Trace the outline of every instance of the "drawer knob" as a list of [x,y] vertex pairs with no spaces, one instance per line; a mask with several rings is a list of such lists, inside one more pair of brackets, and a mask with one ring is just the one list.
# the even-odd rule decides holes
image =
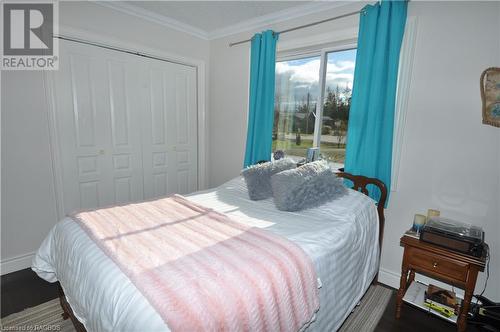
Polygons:
[[436,262],[435,263],[434,261],[433,266],[435,269],[438,265],[438,263]]

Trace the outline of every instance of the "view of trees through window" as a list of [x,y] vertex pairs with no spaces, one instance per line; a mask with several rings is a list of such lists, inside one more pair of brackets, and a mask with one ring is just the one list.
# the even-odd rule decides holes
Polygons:
[[320,66],[321,57],[317,56],[276,62],[276,78],[273,141],[273,150],[284,150],[287,155],[305,157],[307,148],[312,147],[315,133],[321,133],[319,144],[321,154],[326,158],[334,162],[344,164],[348,120],[356,55],[356,49],[347,50],[325,53],[326,63],[324,72],[325,86],[324,97],[319,108],[322,113],[322,121],[321,128],[316,128],[316,106],[319,98]]

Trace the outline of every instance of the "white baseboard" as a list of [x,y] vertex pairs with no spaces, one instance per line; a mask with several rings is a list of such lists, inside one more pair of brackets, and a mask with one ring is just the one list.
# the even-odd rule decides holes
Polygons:
[[400,273],[397,273],[380,267],[379,271],[378,280],[379,282],[389,286],[396,289],[399,289],[400,281]]
[[29,253],[22,255],[2,260],[0,263],[0,274],[2,275],[31,267],[32,262],[35,252],[31,252],[33,253]]

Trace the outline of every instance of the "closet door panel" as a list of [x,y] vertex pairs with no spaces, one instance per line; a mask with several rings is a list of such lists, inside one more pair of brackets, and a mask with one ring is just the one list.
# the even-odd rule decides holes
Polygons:
[[144,67],[146,75],[145,78],[146,96],[143,123],[143,162],[145,197],[150,198],[165,196],[176,192],[173,189],[169,180],[169,172],[168,161],[171,157],[172,151],[168,144],[169,107],[171,85],[167,77],[165,77],[163,67],[151,66],[145,63]]
[[64,47],[61,54],[59,71],[54,73],[54,89],[57,136],[59,143],[63,177],[64,204],[65,212],[69,213],[77,209],[85,209],[112,203],[111,193],[108,189],[110,184],[107,174],[109,170],[109,162],[104,153],[106,146],[106,130],[105,107],[99,95],[104,86],[101,81],[95,83],[95,78],[99,73],[104,68],[98,59],[89,56],[77,48]]
[[173,131],[175,134],[173,138],[175,152],[171,167],[175,170],[176,190],[181,193],[188,193],[196,190],[197,186],[197,157],[198,153],[197,148],[197,135],[196,86],[196,73],[194,69],[186,67],[187,68],[177,68],[174,75],[175,79],[174,89],[175,93],[175,111],[172,116],[176,119],[176,125]]
[[134,63],[134,58],[130,56],[122,60],[108,59],[106,63],[107,71],[108,98],[110,115],[110,141],[111,169],[113,180],[113,195],[114,203],[119,204],[143,199],[143,182],[141,142],[140,109],[143,107],[137,92],[141,93],[135,80],[139,72]]
[[186,194],[197,190],[197,138],[196,71],[190,67],[158,62],[154,64],[146,64],[148,76],[146,85],[149,91],[149,98],[147,102],[147,120],[145,121],[143,141],[143,155],[145,196],[150,198],[164,196],[174,193]]
[[79,209],[85,209],[139,200],[143,198],[142,158],[140,133],[141,129],[137,124],[139,116],[135,110],[138,106],[134,102],[135,84],[133,80],[134,74],[134,58],[128,55],[70,42],[62,41],[61,46],[61,69],[54,74],[54,88],[57,136],[63,181],[63,205],[66,213]]

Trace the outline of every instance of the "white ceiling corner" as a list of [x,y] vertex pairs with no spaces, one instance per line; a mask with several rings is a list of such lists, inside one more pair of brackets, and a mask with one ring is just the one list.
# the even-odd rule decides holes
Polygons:
[[273,24],[300,17],[324,11],[325,10],[344,6],[349,3],[345,1],[312,1],[308,3],[295,6],[242,21],[238,23],[209,31],[190,25],[168,16],[157,13],[123,1],[94,1],[96,4],[134,16],[172,29],[186,33],[205,40],[210,40],[220,38],[247,31],[257,30]]

